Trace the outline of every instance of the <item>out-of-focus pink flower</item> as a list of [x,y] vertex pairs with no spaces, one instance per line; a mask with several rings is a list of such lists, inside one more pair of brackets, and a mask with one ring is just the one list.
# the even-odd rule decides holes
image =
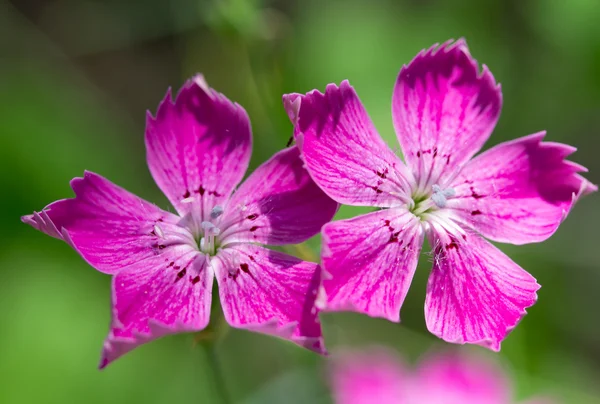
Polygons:
[[[498,404],[508,404],[513,403],[511,386],[501,369],[486,361],[456,354],[444,354],[432,355],[424,361],[414,370],[400,361],[394,354],[381,348],[359,353],[349,353],[333,359],[330,371],[330,378],[336,404]],[[527,404],[550,404],[550,401],[534,400]]]
[[544,132],[500,144],[473,158],[489,137],[499,117],[502,99],[500,88],[486,67],[480,72],[463,39],[424,50],[400,71],[393,93],[392,104],[393,121],[406,164],[381,139],[354,90],[347,81],[328,85],[324,94],[314,90],[305,95],[291,94],[283,96],[284,105],[295,127],[295,137],[312,178],[335,201],[349,205],[378,207],[377,211],[350,219],[333,222],[324,226],[322,260],[324,269],[330,276],[323,281],[326,298],[325,310],[350,310],[398,322],[400,309],[411,283],[425,235],[433,248],[433,267],[427,287],[425,314],[428,330],[451,343],[474,343],[499,351],[501,342],[536,301],[539,286],[534,278],[488,241],[522,244],[543,241],[553,234],[579,198],[598,189],[580,175],[586,168],[564,159],[576,149],[564,144],[543,141]]
[[320,269],[318,265],[260,246],[299,243],[318,233],[323,225],[333,217],[338,205],[318,188],[307,174],[296,146],[280,151],[262,165],[234,192],[248,167],[252,144],[250,122],[245,110],[208,86],[201,75],[185,83],[173,103],[169,89],[154,118],[148,112],[146,132],[147,163],[156,182],[175,208],[177,214],[164,211],[91,172],[70,181],[76,197],[55,202],[21,220],[39,230],[67,242],[95,269],[113,276],[112,289],[112,320],[109,335],[105,341],[100,368],[139,345],[167,334],[203,330],[209,321],[213,281],[216,276],[225,317],[231,326],[277,335],[318,352],[324,351],[320,326],[314,305],[320,281]]

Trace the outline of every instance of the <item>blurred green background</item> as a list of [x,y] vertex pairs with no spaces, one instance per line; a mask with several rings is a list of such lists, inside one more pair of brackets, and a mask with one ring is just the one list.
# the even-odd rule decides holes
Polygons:
[[[334,1],[188,0],[162,1],[0,0],[0,151],[2,203],[0,217],[0,403],[200,403],[219,402],[207,355],[189,334],[169,337],[136,349],[101,372],[95,369],[109,321],[109,277],[94,271],[66,245],[22,224],[18,218],[55,200],[72,196],[68,181],[88,169],[167,209],[168,205],[147,171],[143,138],[146,109],[154,111],[169,85],[176,89],[193,73],[203,72],[210,85],[244,106],[252,119],[254,138],[253,168],[286,144],[293,130],[280,103],[283,92],[304,92],[346,79],[354,85],[383,137],[397,149],[390,112],[391,91],[399,68],[424,47],[464,35],[475,58],[488,65],[503,88],[504,108],[498,127],[486,147],[547,128],[548,140],[570,143],[580,148],[573,159],[590,169],[589,180],[600,183],[600,4],[599,0],[396,1],[338,0]],[[518,399],[541,393],[569,403],[600,403],[600,259],[598,255],[600,212],[597,195],[582,200],[556,234],[543,244],[501,248],[536,277],[542,286],[537,303],[504,344],[498,356],[477,347],[458,348],[496,358],[511,372]],[[324,359],[275,338],[232,330],[219,342],[217,355],[231,400],[246,403],[329,403]],[[431,257],[424,255],[403,309],[401,325],[350,314],[322,315],[329,350],[335,352],[345,345],[386,344],[414,361],[431,348],[448,347],[426,332],[422,310]],[[339,217],[352,216],[361,210],[343,208]],[[318,239],[307,243],[314,256],[318,255]]]

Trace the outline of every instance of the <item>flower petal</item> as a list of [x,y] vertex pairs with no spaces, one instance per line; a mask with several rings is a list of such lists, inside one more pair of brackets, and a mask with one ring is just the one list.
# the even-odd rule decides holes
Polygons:
[[331,373],[331,380],[334,399],[336,404],[402,404],[411,402],[410,397],[413,381],[410,373],[399,361],[395,360],[395,355],[382,348],[372,348],[364,352],[360,353],[349,352],[332,360]]
[[49,205],[41,212],[21,218],[24,222],[45,233],[68,242],[91,266],[104,273],[114,274],[122,268],[156,255],[160,251],[168,246],[195,242],[187,232],[175,224],[180,220],[177,216],[164,211],[121,188],[104,178],[92,172],[85,172],[84,178],[76,178],[71,181],[71,186],[76,194],[76,198],[57,201]]
[[327,196],[313,181],[304,167],[297,147],[292,147],[278,152],[269,160],[256,169],[252,175],[241,185],[226,207],[221,224],[221,240],[224,245],[231,242],[252,242],[275,245],[300,243],[320,232],[322,226],[333,218],[338,206],[336,202]]
[[422,362],[419,368],[418,376],[421,392],[426,392],[426,397],[422,397],[422,402],[453,404],[474,403],[497,404],[504,404],[512,402],[511,388],[503,373],[495,366],[482,359],[470,358],[456,354],[439,354]]
[[343,81],[338,88],[335,84],[328,85],[324,94],[314,90],[305,95],[293,94],[284,95],[284,105],[295,126],[295,136],[309,172],[317,184],[331,197],[338,202],[349,205],[372,206],[390,206],[397,205],[401,196],[409,193],[410,187],[408,180],[410,174],[404,165],[379,136],[356,93],[347,80]]
[[455,191],[455,197],[448,200],[447,206],[455,209],[459,221],[479,231],[482,235],[495,241],[517,244],[543,241],[553,234],[567,215],[578,198],[598,189],[579,175],[585,168],[565,160],[575,149],[563,144],[542,141],[545,131],[532,135],[501,144],[487,151],[468,163],[452,185]]
[[412,280],[423,241],[423,233],[418,219],[406,210],[397,208],[374,212],[350,219],[327,223],[323,229],[323,246],[322,259],[324,271],[330,276],[324,277],[323,284],[327,298],[326,311],[348,310],[356,311],[374,317],[382,317],[395,322],[400,321],[399,312]]
[[320,279],[320,269],[317,264],[303,261],[291,256],[256,245],[240,244],[220,250],[213,261],[219,287],[220,298],[226,320],[231,326],[273,335],[288,339],[303,347],[321,353],[325,352],[320,325],[315,305]]
[[112,285],[113,293],[113,317],[110,333],[105,341],[100,366],[102,368],[139,345],[169,334],[201,330],[207,326],[209,321],[214,273],[208,265],[207,257],[190,248],[186,250],[169,247],[164,253],[127,267],[118,273],[113,279]]
[[222,205],[243,177],[249,162],[251,151],[251,131],[249,119],[244,109],[236,103],[232,103],[223,95],[208,87],[202,76],[198,75],[185,83],[173,103],[169,89],[165,98],[160,104],[155,119],[149,112],[147,117],[146,136],[147,160],[150,170],[157,184],[182,216],[193,210],[200,212],[200,221],[205,219],[215,205]]
[[470,55],[465,41],[461,39],[454,43],[448,42],[440,46],[435,45],[428,50],[420,52],[409,65],[402,68],[397,79],[393,94],[392,107],[394,126],[408,166],[412,168],[422,191],[435,184],[442,186],[481,148],[490,135],[499,117],[502,102],[500,88],[485,65],[479,74],[477,63]]
[[433,230],[430,242],[434,249],[434,265],[428,282],[425,306],[425,314],[427,327],[432,333],[448,342],[461,344],[468,343],[478,344],[496,351],[500,350],[500,343],[526,313],[525,309],[533,305],[537,299],[536,291],[540,288],[535,279],[503,253],[478,235],[463,233],[454,229],[450,232],[437,222],[431,222]]

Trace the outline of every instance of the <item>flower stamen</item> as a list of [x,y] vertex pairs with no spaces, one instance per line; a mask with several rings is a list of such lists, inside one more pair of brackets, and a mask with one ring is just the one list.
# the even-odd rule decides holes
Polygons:
[[215,250],[215,239],[222,231],[211,222],[207,221],[203,221],[201,224],[205,236],[200,239],[200,247],[201,251],[209,254],[213,254]]
[[453,197],[456,193],[454,189],[450,188],[442,190],[440,186],[434,184],[432,187],[433,193],[431,199],[435,204],[438,208],[442,208],[446,207],[447,199]]
[[211,211],[210,215],[211,219],[216,219],[222,215],[224,211],[223,207],[218,205],[217,204]]

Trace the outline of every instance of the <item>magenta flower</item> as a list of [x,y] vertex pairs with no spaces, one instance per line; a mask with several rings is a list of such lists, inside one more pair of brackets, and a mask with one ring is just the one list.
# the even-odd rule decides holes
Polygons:
[[398,322],[400,309],[411,283],[425,234],[433,249],[433,268],[428,283],[425,307],[426,325],[431,332],[448,342],[479,344],[498,351],[501,342],[536,300],[539,286],[534,278],[483,237],[499,242],[520,244],[543,241],[555,232],[578,198],[598,189],[578,174],[586,169],[564,159],[576,149],[570,146],[543,141],[543,132],[498,145],[474,158],[493,130],[501,109],[501,91],[487,68],[480,73],[463,40],[422,51],[409,65],[401,69],[393,92],[392,113],[397,136],[405,157],[405,165],[380,138],[353,88],[346,80],[339,86],[329,84],[324,94],[315,90],[305,95],[291,94],[284,96],[284,104],[295,126],[295,136],[310,175],[329,196],[342,204],[376,207],[380,210],[350,219],[329,223],[323,227],[322,266],[331,276],[323,281],[327,310],[351,310]]
[[320,280],[320,270],[317,264],[264,248],[261,244],[278,245],[301,242],[316,234],[335,214],[338,205],[325,195],[311,180],[295,147],[280,151],[262,165],[233,193],[248,167],[251,151],[251,132],[249,119],[244,109],[208,87],[201,75],[185,83],[173,103],[169,89],[155,117],[148,113],[145,139],[148,165],[156,182],[175,208],[177,214],[164,211],[91,172],[70,182],[77,197],[52,203],[39,213],[23,217],[23,221],[53,237],[65,240],[91,265],[99,271],[112,275],[112,324],[102,352],[101,368],[139,345],[167,334],[202,330],[209,323],[213,278],[219,283],[219,294],[225,317],[231,326],[276,335],[318,352],[323,352],[322,336],[314,304]]
[[[392,354],[382,349],[373,350],[369,352],[357,353],[348,353],[334,361],[331,369],[331,383],[336,404],[414,404],[418,403],[437,404],[508,404],[513,403],[511,387],[502,370],[488,361],[454,354],[442,354],[432,355],[420,364],[417,370],[412,370],[401,362]],[[548,400],[537,399],[533,401],[527,401],[528,404],[550,404]]]

